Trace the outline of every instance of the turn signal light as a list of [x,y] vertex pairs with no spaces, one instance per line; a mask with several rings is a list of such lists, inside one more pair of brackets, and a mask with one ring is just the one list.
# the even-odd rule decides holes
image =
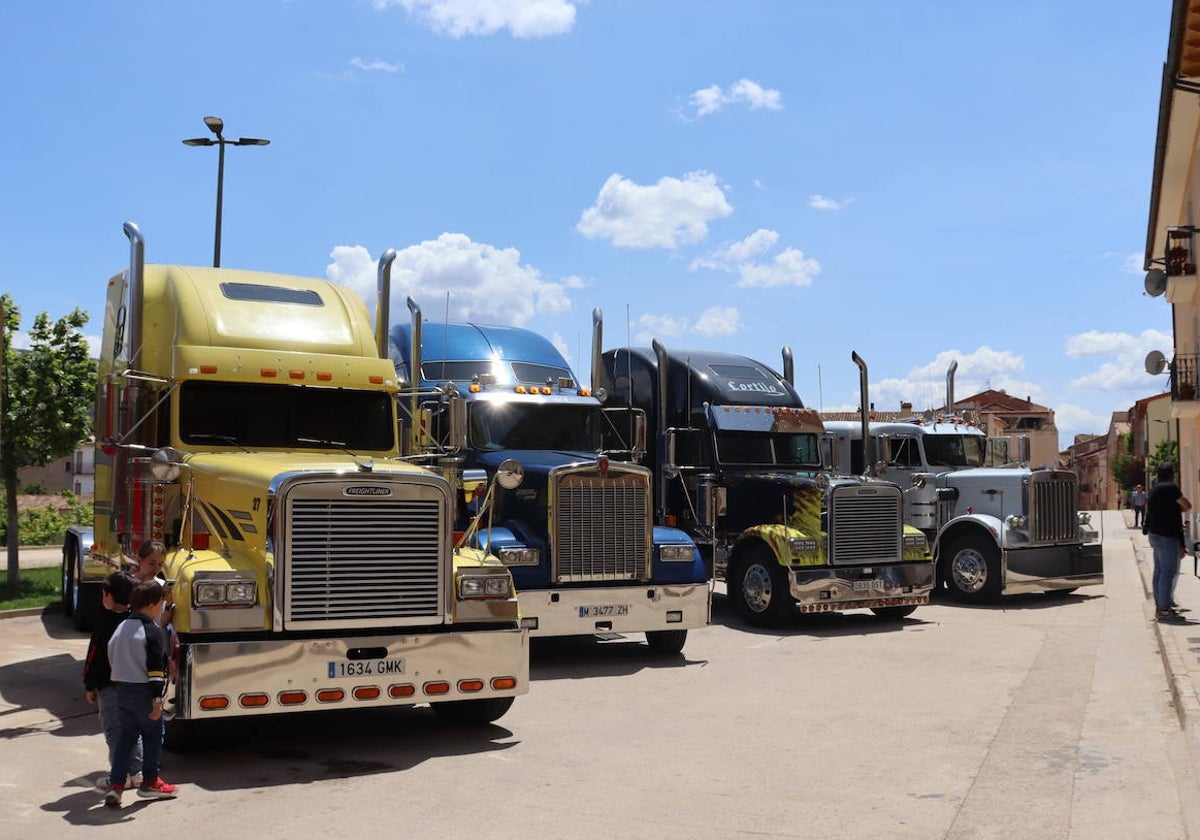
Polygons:
[[268,705],[269,701],[268,695],[264,693],[249,693],[239,696],[239,704],[245,708],[258,708]]
[[327,703],[339,702],[343,700],[345,696],[344,690],[337,688],[331,688],[329,689],[321,689],[316,692],[316,698],[318,702]]
[[290,706],[304,704],[307,700],[307,693],[304,691],[288,691],[282,692],[278,695],[277,699],[280,705]]
[[461,680],[458,683],[458,691],[465,693],[472,693],[480,691],[484,688],[484,684],[483,680],[473,679]]
[[201,710],[208,711],[214,711],[227,709],[230,705],[230,701],[228,697],[220,695],[201,697],[197,704]]
[[492,690],[507,690],[514,689],[517,684],[517,680],[513,677],[507,676],[505,677],[500,677],[492,678],[491,683]]
[[423,684],[423,692],[427,695],[443,695],[449,693],[450,689],[450,684],[445,681],[434,681]]

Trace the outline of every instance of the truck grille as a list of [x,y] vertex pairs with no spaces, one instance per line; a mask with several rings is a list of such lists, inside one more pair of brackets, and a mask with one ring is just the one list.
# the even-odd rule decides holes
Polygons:
[[[434,488],[401,487],[405,498],[342,497],[340,484],[335,486],[336,498],[293,498],[286,507],[288,546],[283,572],[286,576],[285,620],[294,628],[308,622],[326,626],[331,622],[351,626],[383,625],[405,619],[428,619],[441,617],[441,570],[444,497]],[[315,483],[301,489],[323,486]]]
[[645,579],[650,551],[649,471],[628,471],[628,467],[610,467],[608,476],[601,478],[594,463],[580,467],[565,467],[554,470],[550,476],[553,490],[551,519],[552,555],[558,582]]
[[1047,471],[1033,472],[1029,477],[1028,492],[1028,524],[1031,542],[1037,544],[1073,542],[1078,540],[1078,517],[1077,512],[1078,498],[1077,479],[1074,473],[1063,471]]
[[893,485],[858,485],[834,488],[830,502],[829,532],[830,562],[834,565],[867,565],[896,562],[902,560],[902,497],[898,488]]

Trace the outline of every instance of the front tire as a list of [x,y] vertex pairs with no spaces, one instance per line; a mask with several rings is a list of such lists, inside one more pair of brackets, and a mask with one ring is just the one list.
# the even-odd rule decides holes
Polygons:
[[645,635],[647,643],[652,652],[662,655],[672,655],[680,653],[686,641],[687,630],[664,630],[660,631],[646,631]]
[[512,705],[515,698],[511,697],[442,702],[432,704],[433,711],[445,722],[453,725],[470,727],[490,724],[504,715]]
[[959,602],[976,604],[993,602],[999,598],[1002,583],[998,547],[991,541],[979,535],[968,535],[956,539],[949,544],[945,556],[940,563],[941,576],[951,597]]
[[789,591],[788,575],[768,548],[760,545],[750,549],[732,563],[726,575],[727,595],[738,615],[750,625],[762,627],[774,627],[782,624],[794,615],[795,602]]

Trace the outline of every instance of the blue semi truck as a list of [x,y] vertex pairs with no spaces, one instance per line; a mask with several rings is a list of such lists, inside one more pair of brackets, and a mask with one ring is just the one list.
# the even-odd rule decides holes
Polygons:
[[[621,453],[600,450],[608,419],[599,399],[580,383],[561,353],[545,338],[527,329],[466,323],[424,323],[418,305],[409,298],[410,322],[390,328],[390,348],[401,387],[400,406],[406,453],[458,477],[464,492],[463,523],[472,507],[483,502],[491,509],[481,525],[460,535],[464,544],[493,553],[509,568],[518,591],[522,624],[535,636],[605,635],[643,632],[651,650],[678,654],[689,630],[707,625],[710,613],[710,579],[695,543],[684,531],[653,523],[653,478],[649,469],[632,462],[644,435],[644,422],[626,430]],[[493,497],[467,502],[473,485],[492,488]],[[499,472],[505,480],[487,485]]]

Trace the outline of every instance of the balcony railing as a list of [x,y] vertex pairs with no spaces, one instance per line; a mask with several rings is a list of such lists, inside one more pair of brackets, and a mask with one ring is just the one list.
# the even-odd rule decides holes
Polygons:
[[1197,376],[1200,356],[1194,355],[1175,355],[1171,365],[1171,385],[1172,399],[1178,401],[1197,400],[1198,384]]

